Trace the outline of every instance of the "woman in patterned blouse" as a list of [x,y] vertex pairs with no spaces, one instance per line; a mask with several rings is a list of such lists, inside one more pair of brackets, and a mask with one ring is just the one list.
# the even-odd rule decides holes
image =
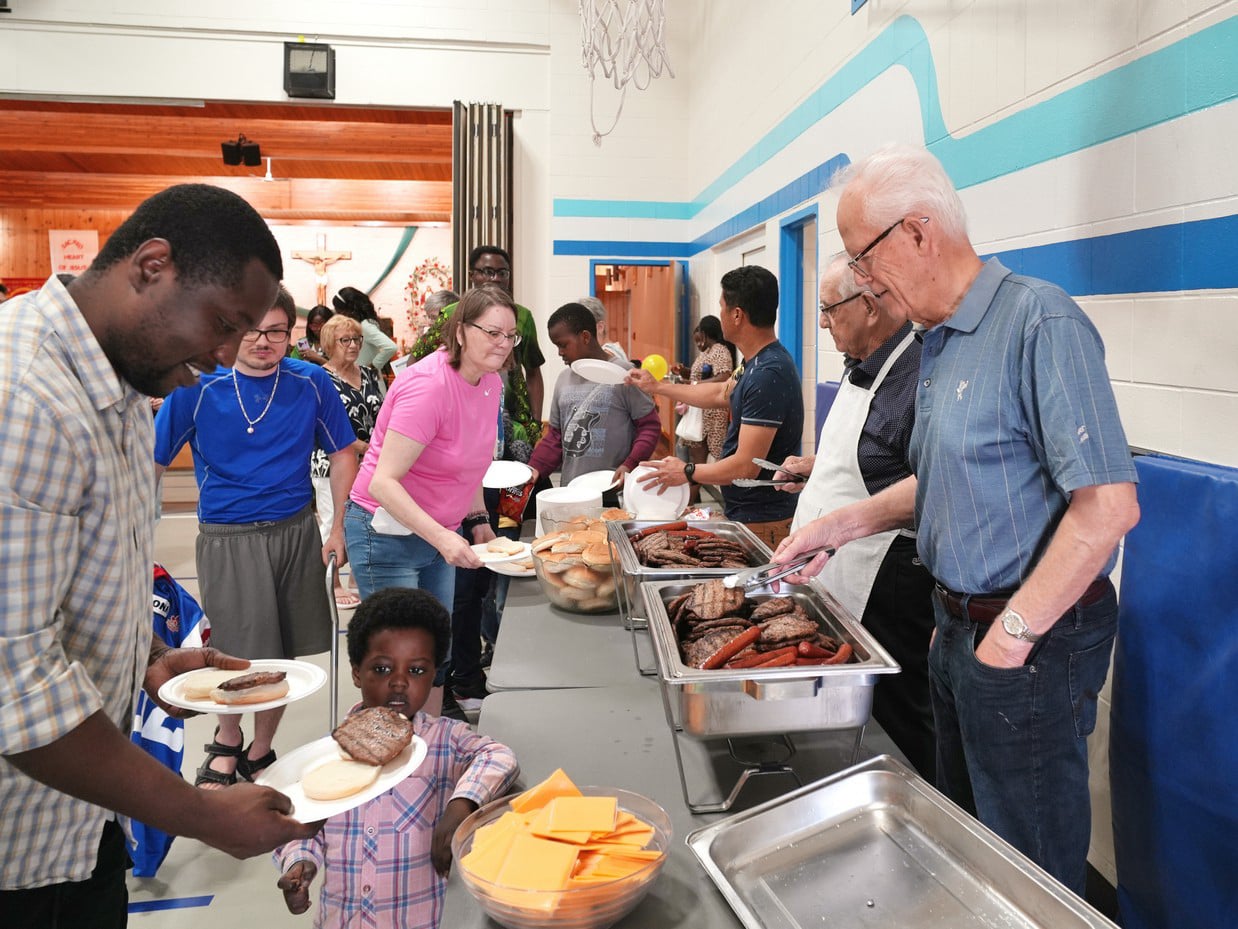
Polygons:
[[[338,313],[324,324],[319,335],[322,350],[327,359],[324,368],[331,377],[346,409],[357,439],[353,447],[360,459],[367,450],[383,395],[380,375],[374,368],[360,366],[357,362],[363,338],[360,322]],[[328,457],[319,449],[315,449],[311,457],[311,473],[315,490],[319,526],[325,540],[331,529],[333,514]],[[338,608],[354,608],[359,602],[359,597],[342,587],[337,571],[334,581],[335,598]]]

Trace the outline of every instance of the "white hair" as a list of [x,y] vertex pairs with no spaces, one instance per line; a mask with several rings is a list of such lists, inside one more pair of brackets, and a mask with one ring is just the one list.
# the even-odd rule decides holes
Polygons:
[[845,251],[840,251],[828,259],[825,269],[821,276],[821,281],[818,292],[826,286],[832,289],[838,294],[834,302],[846,301],[859,293],[868,289],[859,285],[848,264],[850,257]]
[[892,144],[883,147],[836,173],[831,182],[832,191],[858,184],[863,190],[862,214],[865,221],[874,226],[885,227],[904,216],[919,214],[927,216],[949,237],[967,239],[967,225],[964,207],[953,184],[938,159],[921,146]]
[[592,296],[585,296],[577,298],[576,302],[588,309],[598,323],[604,323],[606,318],[606,312],[605,307],[599,298]]

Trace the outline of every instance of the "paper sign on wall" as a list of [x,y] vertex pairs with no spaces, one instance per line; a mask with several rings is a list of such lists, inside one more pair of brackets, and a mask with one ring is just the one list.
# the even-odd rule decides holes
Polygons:
[[94,230],[49,230],[49,236],[52,272],[56,274],[65,273],[79,275],[87,269],[98,253],[98,233]]

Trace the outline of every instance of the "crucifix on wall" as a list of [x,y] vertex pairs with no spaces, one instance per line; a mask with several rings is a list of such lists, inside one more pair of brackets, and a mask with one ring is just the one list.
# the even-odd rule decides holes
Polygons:
[[315,251],[295,251],[290,254],[295,259],[310,262],[314,267],[316,288],[317,304],[326,305],[327,288],[329,279],[327,270],[328,266],[338,261],[351,259],[351,251],[329,251],[326,247],[326,234],[317,236],[317,246]]

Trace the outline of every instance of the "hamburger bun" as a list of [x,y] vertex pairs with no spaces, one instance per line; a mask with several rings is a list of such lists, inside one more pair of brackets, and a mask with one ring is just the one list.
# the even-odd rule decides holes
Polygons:
[[305,774],[301,782],[302,789],[306,797],[312,800],[325,801],[337,800],[357,793],[373,784],[377,779],[381,771],[381,767],[362,763],[354,760],[341,760],[329,761]]
[[486,547],[487,551],[497,553],[503,555],[510,555],[517,554],[523,551],[524,546],[521,542],[502,537],[498,537],[487,543]]
[[564,574],[563,578],[566,584],[574,588],[591,591],[589,595],[594,596],[593,592],[599,582],[589,567],[578,565],[568,569]]

